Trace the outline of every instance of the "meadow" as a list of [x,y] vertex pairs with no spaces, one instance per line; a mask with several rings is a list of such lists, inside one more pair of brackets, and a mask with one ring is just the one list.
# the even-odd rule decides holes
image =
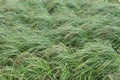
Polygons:
[[120,5],[118,0],[64,0],[0,0],[0,80],[120,80]]

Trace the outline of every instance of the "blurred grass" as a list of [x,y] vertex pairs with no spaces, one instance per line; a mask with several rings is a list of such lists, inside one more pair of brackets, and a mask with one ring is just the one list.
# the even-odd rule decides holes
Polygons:
[[100,0],[0,0],[0,80],[120,80],[120,40],[120,6],[118,1],[112,0],[108,0],[104,1]]

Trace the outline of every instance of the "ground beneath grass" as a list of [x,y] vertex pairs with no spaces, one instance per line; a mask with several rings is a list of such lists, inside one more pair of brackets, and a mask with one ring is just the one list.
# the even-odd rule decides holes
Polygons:
[[120,4],[111,0],[111,2],[107,1],[103,2],[99,0],[0,0],[0,80],[120,80]]

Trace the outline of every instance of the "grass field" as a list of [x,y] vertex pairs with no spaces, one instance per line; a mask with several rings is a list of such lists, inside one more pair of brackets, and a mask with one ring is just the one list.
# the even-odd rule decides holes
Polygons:
[[120,80],[120,5],[118,1],[112,0],[55,0],[0,0],[0,80]]

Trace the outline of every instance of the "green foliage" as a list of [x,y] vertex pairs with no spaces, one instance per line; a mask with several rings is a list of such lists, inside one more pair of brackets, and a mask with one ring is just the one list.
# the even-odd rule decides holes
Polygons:
[[0,80],[120,80],[120,6],[118,1],[112,0],[55,0],[0,0]]

